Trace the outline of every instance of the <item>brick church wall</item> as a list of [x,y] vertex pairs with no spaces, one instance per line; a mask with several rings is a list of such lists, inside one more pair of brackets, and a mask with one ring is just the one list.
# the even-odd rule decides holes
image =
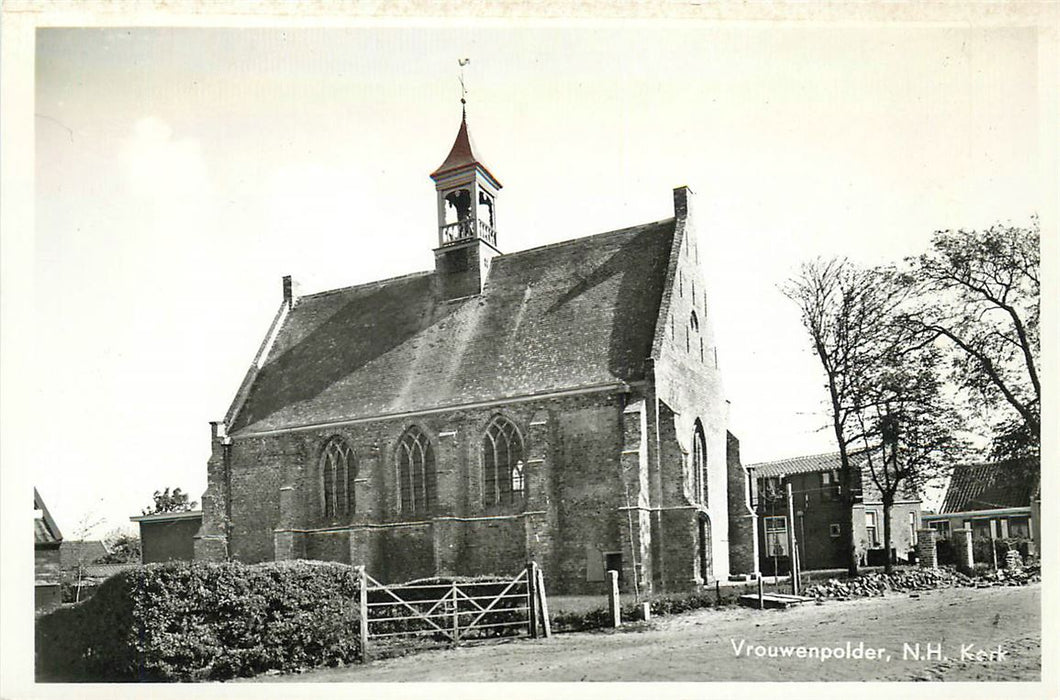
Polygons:
[[756,517],[750,506],[750,490],[754,484],[741,464],[739,440],[729,432],[727,436],[728,497],[730,574],[750,574],[758,572],[758,540],[756,534]]
[[[603,592],[604,580],[589,580],[594,559],[619,554],[631,577],[625,490],[620,476],[625,396],[618,394],[589,394],[506,406],[437,413],[414,420],[381,420],[331,428],[232,438],[230,449],[230,503],[233,521],[228,545],[233,558],[249,562],[296,556],[366,565],[375,577],[391,582],[439,574],[516,573],[531,555],[544,568],[552,591]],[[487,424],[499,412],[515,422],[523,436],[528,495],[522,507],[484,505],[480,444]],[[430,436],[437,466],[438,507],[426,515],[400,513],[395,448],[406,428],[414,422]],[[336,434],[348,442],[356,456],[355,514],[341,518],[324,518],[319,458],[325,442]],[[210,482],[223,491],[223,477],[214,472]],[[211,472],[222,470],[221,459],[211,459]]]

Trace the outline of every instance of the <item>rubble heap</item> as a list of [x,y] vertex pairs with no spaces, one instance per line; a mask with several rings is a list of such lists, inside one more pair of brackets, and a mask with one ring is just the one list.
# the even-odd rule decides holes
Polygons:
[[830,579],[825,582],[807,586],[803,590],[803,595],[819,599],[826,598],[845,600],[850,598],[880,596],[890,592],[898,593],[954,587],[982,587],[1004,585],[1023,585],[1041,580],[1039,566],[1005,569],[974,576],[970,576],[949,568],[899,570],[889,574],[873,572],[847,579]]

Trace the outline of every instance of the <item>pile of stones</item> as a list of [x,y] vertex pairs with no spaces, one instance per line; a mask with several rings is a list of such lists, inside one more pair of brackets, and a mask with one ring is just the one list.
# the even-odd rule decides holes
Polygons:
[[1003,585],[1022,585],[1041,580],[1039,567],[1022,567],[1002,570],[983,575],[970,576],[949,568],[929,569],[902,569],[889,574],[873,572],[849,579],[833,579],[803,588],[803,595],[819,599],[827,598],[842,600],[861,597],[881,596],[889,592],[901,593],[952,587],[979,587]]

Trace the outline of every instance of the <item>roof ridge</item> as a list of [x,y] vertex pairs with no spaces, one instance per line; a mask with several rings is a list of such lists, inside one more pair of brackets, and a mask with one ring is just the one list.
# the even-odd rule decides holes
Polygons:
[[380,285],[387,284],[405,279],[434,274],[432,270],[422,270],[415,272],[397,276],[336,288],[330,289],[299,296],[295,305],[302,300],[314,298],[360,289],[364,289]]
[[756,466],[760,466],[776,464],[793,461],[835,455],[840,455],[838,450],[831,451],[793,457],[758,462],[746,465],[748,468]]
[[675,217],[670,217],[659,220],[613,230],[591,234],[543,245],[502,254],[496,259],[509,258],[527,253],[538,252],[549,249],[582,242],[591,239],[627,233],[635,229],[661,225],[674,220]]

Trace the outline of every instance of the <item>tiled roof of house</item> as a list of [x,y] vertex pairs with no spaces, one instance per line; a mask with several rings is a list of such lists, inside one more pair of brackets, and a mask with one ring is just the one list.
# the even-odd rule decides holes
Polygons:
[[65,569],[76,567],[79,563],[83,566],[94,562],[110,552],[104,543],[98,540],[64,540],[60,548],[60,559],[61,567]]
[[650,355],[674,232],[673,219],[494,257],[482,295],[446,302],[439,299],[432,271],[301,297],[286,318],[231,422],[230,435],[396,414],[638,380],[644,377],[644,362]]
[[40,511],[41,516],[34,519],[34,542],[36,546],[48,548],[58,546],[62,539],[62,535],[57,525],[51,516],[43,500],[34,487],[34,511]]
[[997,463],[983,463],[958,466],[954,469],[943,502],[941,514],[1024,506],[1029,506],[1039,487],[1040,468],[1038,460],[1016,460]]
[[[784,459],[748,465],[746,469],[754,471],[754,478],[768,478],[813,473],[836,471],[841,470],[841,461],[839,452],[825,453]],[[880,491],[873,479],[867,458],[868,452],[857,450],[848,455],[856,474],[860,474],[861,498],[864,503],[879,503],[882,499]],[[898,489],[895,497],[902,500],[919,500],[919,497],[909,485],[902,483]]]
[[833,452],[790,458],[748,465],[747,469],[755,471],[756,478],[778,477],[784,475],[832,471],[840,469],[841,465],[839,452]]

